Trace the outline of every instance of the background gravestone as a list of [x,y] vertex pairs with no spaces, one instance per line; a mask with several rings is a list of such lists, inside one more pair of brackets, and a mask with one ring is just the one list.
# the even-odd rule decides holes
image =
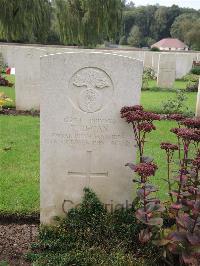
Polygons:
[[158,69],[157,82],[158,87],[163,88],[172,88],[175,80],[176,68],[175,54],[165,53],[159,55]]
[[177,53],[176,56],[176,78],[179,79],[183,78],[183,76],[189,73],[192,68],[193,60],[193,55],[189,54],[179,53],[181,54]]
[[4,65],[4,61],[2,53],[0,51],[0,76],[2,71]]
[[153,54],[155,52],[146,51],[148,52],[145,52],[144,62],[144,66],[147,68],[152,68]]
[[132,203],[134,192],[132,180],[133,174],[124,164],[135,161],[135,149],[132,128],[120,118],[120,109],[125,105],[139,104],[140,100],[142,69],[142,61],[122,56],[97,52],[90,53],[86,52],[72,52],[41,57],[41,175],[41,223],[50,223],[55,215],[62,215],[81,201],[84,187],[91,187],[97,194],[103,203],[108,204],[108,209],[118,208]]
[[154,52],[152,56],[152,69],[154,70],[156,77],[158,73],[158,67],[159,57],[160,53],[158,52]]
[[48,53],[44,49],[32,48],[17,47],[15,54],[15,75],[16,73],[15,80],[16,106],[16,110],[29,110],[33,109],[35,110],[39,110],[40,106],[40,56]]

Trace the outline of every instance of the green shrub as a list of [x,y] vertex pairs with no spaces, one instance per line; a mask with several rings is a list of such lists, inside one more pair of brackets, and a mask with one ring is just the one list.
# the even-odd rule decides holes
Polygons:
[[196,66],[192,68],[191,73],[196,75],[200,75],[200,66]]
[[147,89],[149,86],[149,80],[153,80],[151,79],[155,80],[156,78],[155,71],[151,68],[145,68],[143,73],[142,82],[142,89]]
[[195,82],[199,81],[199,76],[198,75],[189,73],[190,74],[185,75],[182,79],[185,81],[191,82]]
[[188,106],[187,108],[186,102],[187,98],[186,91],[182,89],[180,89],[176,91],[176,97],[173,99],[169,99],[166,101],[162,103],[162,109],[163,113],[167,114],[178,113],[184,113],[188,115],[189,116],[193,115],[188,110]]
[[122,45],[127,45],[127,41],[126,36],[122,36],[120,39],[119,44]]
[[159,52],[161,50],[157,47],[153,47],[152,46],[151,51]]
[[188,82],[186,86],[186,91],[191,92],[198,92],[198,89],[199,81],[195,81],[197,82]]
[[[156,265],[160,258],[159,248],[150,246],[150,244],[143,246],[138,240],[138,233],[144,227],[136,222],[133,209],[123,210],[119,210],[112,213],[107,212],[95,194],[88,189],[85,189],[85,194],[82,202],[79,208],[72,209],[64,219],[58,219],[56,226],[44,226],[40,228],[39,242],[32,245],[32,252],[26,256],[28,260],[34,262],[35,266],[50,265],[54,266],[75,265],[80,266],[107,265],[111,266],[114,265]],[[148,263],[146,264],[146,258],[148,258]]]

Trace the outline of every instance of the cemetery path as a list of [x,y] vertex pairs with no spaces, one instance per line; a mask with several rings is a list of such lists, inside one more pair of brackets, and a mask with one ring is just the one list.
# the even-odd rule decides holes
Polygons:
[[26,254],[30,247],[30,243],[36,241],[38,232],[38,225],[34,224],[20,224],[13,223],[9,224],[0,224],[0,263],[3,261],[7,262],[9,266],[16,266],[20,265],[27,266],[32,265],[26,261],[25,262],[24,255]]

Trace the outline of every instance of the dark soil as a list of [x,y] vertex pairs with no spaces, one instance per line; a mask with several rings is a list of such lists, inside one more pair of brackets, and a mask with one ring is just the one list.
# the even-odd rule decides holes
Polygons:
[[27,111],[15,110],[17,109],[11,108],[2,108],[4,109],[0,110],[0,114],[3,115],[14,115],[12,116],[20,115],[35,116],[39,116],[40,112],[35,110]]
[[31,264],[25,260],[24,256],[30,248],[30,244],[35,241],[37,240],[38,229],[39,225],[35,224],[20,224],[13,223],[9,224],[0,224],[0,265],[2,261],[6,262],[10,266],[19,266],[23,265],[27,266]]
[[40,222],[40,217],[39,213],[35,212],[28,214],[20,214],[4,213],[0,213],[0,224],[39,224]]

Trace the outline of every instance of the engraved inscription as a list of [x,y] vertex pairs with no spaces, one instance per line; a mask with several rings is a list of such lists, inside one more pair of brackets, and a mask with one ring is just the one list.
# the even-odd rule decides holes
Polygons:
[[130,136],[126,134],[122,131],[116,128],[117,119],[108,117],[106,118],[97,117],[93,118],[89,117],[90,118],[84,118],[80,116],[66,116],[63,121],[65,126],[62,130],[58,131],[53,131],[49,140],[45,139],[46,143],[53,144],[60,144],[79,145],[83,145],[85,146],[90,145],[101,146],[99,145],[129,146],[133,144],[132,136],[130,133]]
[[80,177],[78,176],[85,177],[86,179],[86,186],[89,186],[90,185],[90,181],[91,177],[108,177],[108,172],[93,172],[91,171],[92,157],[92,151],[87,151],[86,156],[86,171],[84,172],[72,171],[68,171],[68,175],[77,177],[76,176]]
[[86,89],[81,92],[79,96],[79,106],[82,110],[87,112],[89,113],[94,112],[101,109],[102,105],[102,99],[101,95],[98,91],[91,89]]
[[82,111],[88,113],[92,113],[96,112],[100,110],[111,100],[113,92],[113,85],[111,79],[106,72],[98,68],[92,67],[87,67],[82,69],[81,69],[74,74],[71,79],[69,85],[70,93],[69,97],[73,104],[77,107]]

